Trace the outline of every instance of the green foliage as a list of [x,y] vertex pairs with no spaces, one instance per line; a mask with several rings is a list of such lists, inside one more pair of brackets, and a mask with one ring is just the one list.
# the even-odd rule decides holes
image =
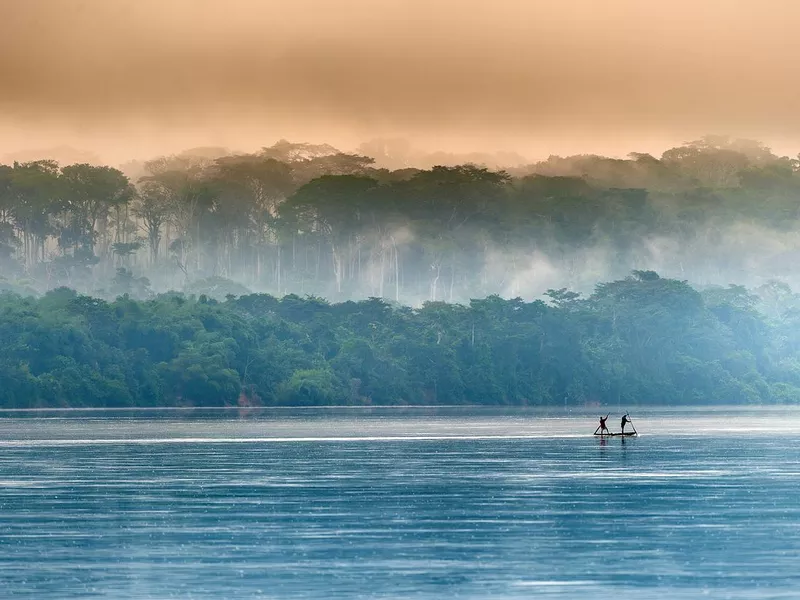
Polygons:
[[342,387],[332,372],[326,369],[302,369],[294,372],[288,381],[282,383],[279,388],[278,397],[282,404],[301,406],[312,406],[342,404],[345,398]]
[[[511,404],[797,402],[800,385],[800,299],[778,276],[795,272],[796,254],[756,243],[797,229],[800,164],[753,141],[706,137],[666,151],[660,158],[637,153],[624,160],[589,155],[556,157],[506,173],[471,164],[390,171],[374,168],[369,157],[343,153],[329,146],[280,142],[255,154],[231,156],[216,152],[160,158],[147,163],[137,188],[117,169],[81,164],[61,168],[51,160],[0,166],[0,373],[2,406],[149,406],[171,404],[219,406],[237,403],[242,393],[268,404]],[[682,279],[714,281],[721,270],[754,269],[757,254],[768,264],[775,279],[752,291],[740,286],[694,288]],[[550,286],[543,301],[506,300],[491,293],[535,297]],[[681,281],[648,269],[665,264]],[[402,298],[414,298],[422,308],[400,307]],[[704,253],[716,253],[713,261],[697,260]],[[275,290],[280,298],[249,290]],[[543,280],[519,292],[542,272]],[[610,263],[613,276],[599,278]]]
[[49,406],[233,406],[243,393],[268,405],[403,404],[576,405],[599,402],[608,405],[797,403],[800,399],[800,324],[796,310],[775,311],[780,321],[756,311],[757,305],[775,306],[777,294],[791,308],[799,303],[791,290],[779,285],[764,286],[759,296],[739,286],[698,291],[682,281],[664,278],[651,271],[636,271],[628,278],[598,285],[594,293],[585,299],[565,289],[549,291],[550,304],[491,296],[462,305],[428,301],[419,309],[391,305],[379,299],[331,304],[317,297],[286,296],[280,300],[264,294],[230,295],[223,303],[206,296],[161,295],[142,301],[126,295],[109,302],[60,287],[35,300],[8,293],[0,295],[0,379],[0,406],[10,408]]
[[[794,276],[796,260],[793,237],[800,218],[796,200],[800,191],[800,160],[776,155],[757,141],[708,136],[665,151],[660,158],[637,152],[622,160],[590,155],[559,157],[501,172],[471,164],[391,171],[375,168],[370,157],[344,153],[330,146],[281,141],[254,154],[226,155],[218,149],[203,149],[144,162],[134,183],[115,168],[82,164],[60,167],[50,160],[0,166],[0,274],[10,281],[25,274],[27,288],[40,293],[61,285],[110,299],[121,292],[146,298],[147,290],[179,290],[220,300],[252,290],[316,295],[336,301],[373,296],[401,301],[468,302],[471,297],[499,293],[537,297],[549,287],[567,286],[586,295],[597,281],[618,278],[621,274],[655,268],[667,275],[692,281],[725,282],[755,273],[777,278]],[[129,281],[111,281],[120,267],[129,271]],[[221,281],[237,282],[221,293],[193,288],[223,288]],[[381,143],[364,146],[384,155],[388,147]]]

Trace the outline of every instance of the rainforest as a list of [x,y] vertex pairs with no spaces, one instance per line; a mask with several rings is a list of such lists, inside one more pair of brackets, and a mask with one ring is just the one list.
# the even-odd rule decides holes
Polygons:
[[[800,397],[800,296],[793,291],[800,171],[798,159],[775,155],[760,142],[709,136],[663,152],[661,158],[636,153],[623,160],[583,154],[502,168],[485,162],[412,167],[392,143],[375,141],[350,154],[329,146],[281,141],[256,153],[232,154],[211,147],[114,167],[38,160],[0,166],[0,340],[0,407],[78,407],[392,404],[589,405],[797,403]],[[444,163],[464,157],[437,156]]]

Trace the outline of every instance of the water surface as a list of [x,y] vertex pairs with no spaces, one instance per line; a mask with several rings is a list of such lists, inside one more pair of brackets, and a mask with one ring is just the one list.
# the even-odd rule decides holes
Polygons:
[[596,426],[594,413],[441,409],[351,409],[347,410],[269,410],[246,413],[206,411],[96,412],[5,412],[0,419],[0,582],[4,597],[37,598],[586,598],[797,598],[800,583],[800,410],[643,411],[632,416],[640,438],[602,440],[590,435]]

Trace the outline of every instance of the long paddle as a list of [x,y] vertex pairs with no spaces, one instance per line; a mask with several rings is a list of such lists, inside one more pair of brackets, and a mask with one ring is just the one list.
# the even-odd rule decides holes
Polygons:
[[635,427],[629,417],[628,418],[628,422],[631,426],[631,429],[632,427],[634,433],[638,435],[638,433],[635,428]]

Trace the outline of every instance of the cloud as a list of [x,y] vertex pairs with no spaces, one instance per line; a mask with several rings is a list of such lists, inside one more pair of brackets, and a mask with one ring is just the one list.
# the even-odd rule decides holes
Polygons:
[[637,0],[606,0],[600,9],[596,0],[548,0],[480,2],[476,0],[341,0],[337,2],[249,0],[82,0],[1,0],[0,5],[0,129],[9,143],[55,139],[55,143],[85,142],[106,147],[144,149],[164,144],[260,145],[281,136],[352,142],[377,135],[407,135],[447,149],[483,149],[487,147],[546,152],[547,148],[620,152],[692,138],[709,131],[780,141],[800,138],[800,125],[794,114],[800,88],[796,58],[800,41],[792,26],[800,16],[800,4],[783,0],[641,2]]

